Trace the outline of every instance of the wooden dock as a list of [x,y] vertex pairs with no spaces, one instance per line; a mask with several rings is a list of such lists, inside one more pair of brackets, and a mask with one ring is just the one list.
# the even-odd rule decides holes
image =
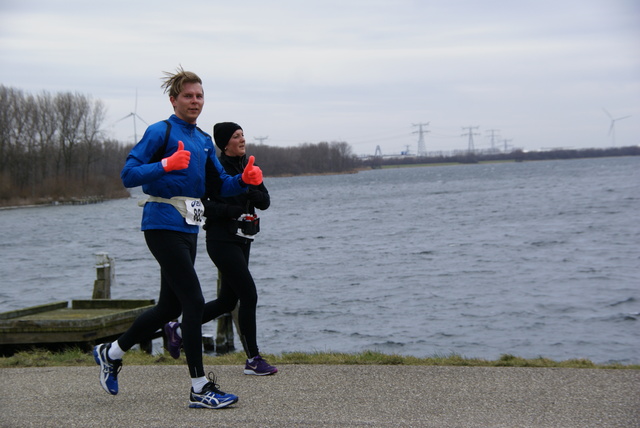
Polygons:
[[[55,350],[73,346],[89,350],[94,344],[115,339],[128,329],[137,316],[155,304],[154,299],[130,300],[92,299],[90,300],[72,300],[70,307],[67,301],[62,301],[0,313],[0,352],[4,355],[10,355],[19,350],[37,347]],[[153,338],[160,336],[157,334],[140,344],[145,351]]]
[[[104,253],[96,253],[96,279],[94,283],[92,300],[72,300],[70,306],[66,300],[0,313],[0,356],[9,356],[18,351],[40,348],[56,351],[71,347],[75,347],[88,351],[96,344],[115,340],[126,331],[140,314],[155,305],[155,299],[111,299],[111,286],[115,284],[115,260]],[[235,348],[233,341],[233,323],[240,332],[236,307],[233,318],[230,313],[218,318],[218,330],[216,340],[210,335],[202,335],[204,351],[222,353],[233,352]],[[150,337],[140,343],[140,349],[152,354],[152,339],[162,338],[165,349],[167,339],[163,333],[163,329],[159,329]],[[220,273],[217,280],[220,288]]]
[[[96,271],[97,277],[94,283],[93,295],[91,300],[71,300],[71,307],[67,301],[61,301],[0,313],[0,355],[11,355],[17,351],[41,348],[56,351],[71,347],[76,347],[89,351],[96,344],[115,340],[128,329],[136,318],[143,312],[155,305],[155,299],[111,299],[111,287],[115,282],[115,260],[106,253],[96,253]],[[151,336],[140,343],[141,350],[152,353],[152,339],[163,337],[162,330],[158,330]]]

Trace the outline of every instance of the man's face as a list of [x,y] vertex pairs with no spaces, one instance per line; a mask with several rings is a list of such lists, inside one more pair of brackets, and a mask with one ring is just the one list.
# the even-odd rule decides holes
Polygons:
[[195,124],[202,110],[204,103],[204,92],[200,83],[184,83],[182,91],[177,97],[170,97],[170,100],[173,106],[175,114],[181,119],[191,124]]

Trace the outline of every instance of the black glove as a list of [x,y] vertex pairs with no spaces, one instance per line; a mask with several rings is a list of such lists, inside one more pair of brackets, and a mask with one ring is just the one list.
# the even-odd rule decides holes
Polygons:
[[262,192],[258,190],[250,188],[246,193],[247,199],[254,203],[258,203],[262,201],[264,198],[264,196]]
[[239,218],[244,212],[244,210],[242,207],[234,205],[228,205],[227,208],[227,213],[228,217],[235,219]]
[[214,202],[203,198],[201,201],[204,207],[204,213],[205,217],[210,217],[214,216],[215,210],[215,206]]

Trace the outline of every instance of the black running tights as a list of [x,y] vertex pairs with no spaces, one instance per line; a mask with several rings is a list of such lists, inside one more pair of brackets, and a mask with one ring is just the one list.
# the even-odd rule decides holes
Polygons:
[[238,317],[240,332],[249,359],[259,354],[256,336],[256,310],[258,297],[254,281],[249,270],[250,243],[214,241],[207,239],[207,252],[221,274],[221,287],[217,299],[206,303],[204,309],[203,324],[227,313],[231,312],[236,306],[239,299],[240,302]]
[[148,247],[160,265],[161,271],[161,283],[159,299],[156,305],[139,316],[128,330],[118,340],[120,347],[125,351],[129,349],[135,344],[149,338],[166,323],[177,318],[182,314],[182,321],[181,326],[184,350],[191,378],[205,376],[202,355],[201,325],[204,306],[204,299],[199,281],[194,268],[197,244],[197,234],[186,233],[167,230],[146,230],[144,234]]

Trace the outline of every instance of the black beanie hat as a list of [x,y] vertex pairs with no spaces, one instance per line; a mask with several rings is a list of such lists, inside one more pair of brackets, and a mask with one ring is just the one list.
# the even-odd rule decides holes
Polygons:
[[222,122],[214,125],[213,130],[215,144],[219,147],[221,151],[225,151],[224,150],[235,131],[239,129],[242,130],[241,126],[233,122]]

